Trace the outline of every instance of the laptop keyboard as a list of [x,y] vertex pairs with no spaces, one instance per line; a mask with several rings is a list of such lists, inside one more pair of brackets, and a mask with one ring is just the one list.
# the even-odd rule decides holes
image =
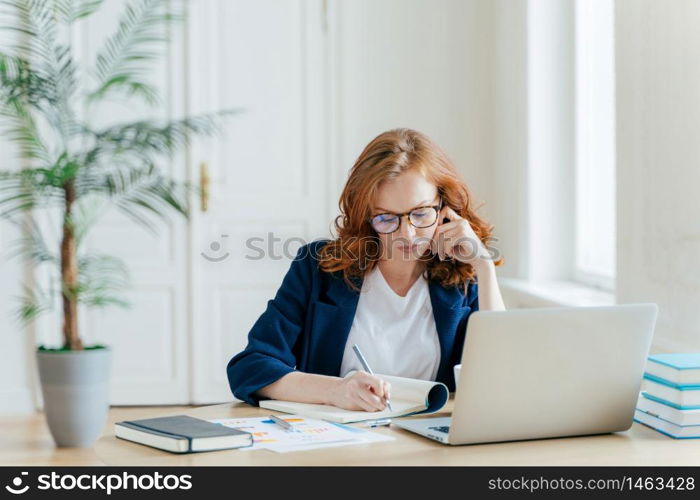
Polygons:
[[449,432],[450,426],[436,426],[434,427],[429,427],[430,430],[435,430],[435,431],[444,433],[448,434]]

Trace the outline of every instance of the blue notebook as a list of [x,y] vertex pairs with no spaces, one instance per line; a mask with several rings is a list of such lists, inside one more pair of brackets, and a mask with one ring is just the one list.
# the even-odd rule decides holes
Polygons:
[[677,385],[649,374],[645,372],[643,382],[644,392],[671,406],[688,409],[700,407],[700,385]]
[[700,353],[663,353],[649,356],[646,368],[646,373],[678,386],[685,386],[700,385]]
[[700,390],[700,383],[696,384],[678,384],[671,381],[651,374],[645,371],[644,379],[649,380],[680,391],[687,391]]
[[696,425],[700,426],[700,409],[685,409],[677,408],[664,402],[658,401],[642,391],[637,402],[637,409],[657,416],[660,418],[680,426],[692,425]]
[[649,356],[649,361],[665,365],[679,370],[696,369],[700,369],[700,353],[664,353],[662,354],[657,354]]
[[654,395],[646,391],[642,392],[644,398],[669,406],[678,410],[696,410],[700,409],[700,405],[682,405]]
[[700,438],[700,425],[692,425],[680,426],[661,418],[657,415],[637,409],[635,411],[634,420],[639,423],[646,425],[668,436],[678,439],[695,439]]

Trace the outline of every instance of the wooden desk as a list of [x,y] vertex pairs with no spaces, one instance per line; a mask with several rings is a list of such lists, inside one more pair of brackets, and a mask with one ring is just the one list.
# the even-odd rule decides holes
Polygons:
[[[397,428],[387,427],[374,428],[373,432],[387,433],[397,438],[392,441],[280,454],[266,450],[246,451],[230,450],[182,455],[173,454],[115,438],[112,431],[100,439],[95,446],[96,455],[108,465],[173,466],[208,465],[408,465],[651,465],[700,465],[700,440],[674,440],[636,422],[628,432],[583,437],[458,446],[443,445]],[[228,403],[187,410],[187,414],[204,419],[265,416],[271,411],[250,406],[244,403]],[[139,419],[182,413],[159,410],[148,416],[138,414]],[[434,416],[449,416],[453,407],[451,400],[442,412]]]

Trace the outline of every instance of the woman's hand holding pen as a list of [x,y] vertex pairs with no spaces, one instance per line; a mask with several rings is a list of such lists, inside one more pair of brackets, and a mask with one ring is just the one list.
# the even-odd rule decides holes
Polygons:
[[390,397],[390,384],[375,376],[369,374],[363,371],[356,371],[345,377],[338,379],[337,384],[333,387],[330,399],[332,405],[341,408],[349,410],[358,410],[371,412],[384,410],[386,407],[386,403]]

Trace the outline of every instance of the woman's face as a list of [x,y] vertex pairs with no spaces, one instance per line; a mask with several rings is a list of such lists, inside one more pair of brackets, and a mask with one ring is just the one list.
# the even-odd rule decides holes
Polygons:
[[[437,187],[431,183],[418,171],[407,171],[395,178],[385,182],[379,187],[377,195],[373,205],[372,216],[383,213],[406,214],[415,208],[427,206],[436,206],[440,203]],[[438,225],[437,219],[431,226],[423,228],[413,226],[408,220],[408,216],[403,216],[398,229],[394,232],[387,234],[377,233],[382,247],[382,259],[411,261],[416,260],[429,249],[431,240]]]

